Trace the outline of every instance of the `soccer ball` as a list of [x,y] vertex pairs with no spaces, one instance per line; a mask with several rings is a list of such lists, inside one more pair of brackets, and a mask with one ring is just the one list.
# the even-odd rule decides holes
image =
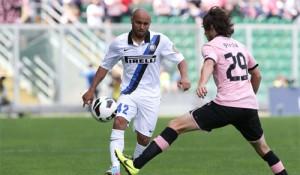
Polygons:
[[96,99],[95,99],[92,104],[91,109],[92,116],[98,121],[103,122],[107,122],[111,120],[115,117],[116,114],[117,104],[114,99],[113,99],[109,97],[100,97]]

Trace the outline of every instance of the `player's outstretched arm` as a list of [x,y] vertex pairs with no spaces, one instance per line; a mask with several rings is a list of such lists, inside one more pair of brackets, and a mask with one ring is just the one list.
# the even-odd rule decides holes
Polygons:
[[211,59],[206,59],[203,64],[201,71],[201,74],[199,79],[198,86],[196,91],[198,96],[202,98],[204,98],[205,97],[207,93],[206,84],[208,81],[211,74],[213,73],[214,67],[215,62]]
[[190,80],[189,80],[187,71],[188,69],[187,64],[185,60],[182,60],[178,65],[178,69],[180,73],[181,77],[179,81],[178,82],[177,86],[181,89],[185,91],[189,89],[191,87]]

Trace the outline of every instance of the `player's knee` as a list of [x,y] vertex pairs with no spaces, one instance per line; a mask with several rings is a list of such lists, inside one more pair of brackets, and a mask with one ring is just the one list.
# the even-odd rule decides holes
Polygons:
[[114,120],[113,129],[117,129],[124,130],[126,129],[128,123],[126,119],[122,117],[116,117]]
[[252,142],[251,143],[255,149],[257,153],[261,156],[265,155],[266,153],[270,151],[270,148],[266,142],[264,138],[262,138],[256,141]]
[[179,134],[180,134],[182,129],[183,129],[182,126],[182,121],[178,118],[174,118],[176,119],[171,120],[168,125],[168,127],[172,128],[174,130]]

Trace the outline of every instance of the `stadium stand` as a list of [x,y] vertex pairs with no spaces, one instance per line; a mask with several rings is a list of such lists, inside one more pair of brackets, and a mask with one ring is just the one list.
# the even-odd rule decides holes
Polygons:
[[[110,17],[105,17],[103,26],[94,28],[81,23],[86,23],[86,15],[85,13],[87,2],[82,2],[79,20],[75,22],[64,25],[60,25],[65,8],[58,0],[54,0],[49,3],[42,2],[39,11],[41,25],[21,25],[17,27],[6,25],[0,27],[0,58],[1,68],[4,67],[7,75],[13,75],[15,66],[14,56],[19,56],[22,64],[20,83],[38,101],[55,102],[60,99],[67,103],[66,99],[73,98],[72,94],[59,97],[57,96],[67,93],[72,93],[65,89],[74,87],[81,88],[79,84],[84,84],[76,72],[86,69],[90,63],[98,65],[103,55],[108,44],[113,37],[128,30],[130,21],[130,18],[128,14],[122,16],[121,20],[121,24],[113,24],[106,20]],[[282,75],[292,79],[299,78],[300,66],[300,56],[299,51],[300,45],[300,30],[296,23],[296,15],[293,19],[286,16],[268,16],[264,14],[256,14],[256,16],[250,16],[243,8],[239,8],[234,13],[233,21],[237,24],[234,37],[250,48],[260,65],[263,75],[263,80],[258,97],[261,104],[266,106],[268,102],[268,88],[273,85],[273,81],[278,75]],[[201,24],[196,17],[202,17],[200,12],[198,16],[186,15],[189,13],[184,13],[180,15],[156,16],[153,10],[151,4],[132,4],[132,7],[143,7],[149,10],[152,15],[152,27],[170,37],[177,47],[185,56],[189,65],[189,74],[193,83],[192,87],[195,88],[198,79],[199,69],[201,65],[201,54],[200,50],[201,46],[205,41],[201,27]],[[68,66],[69,72],[60,70],[59,59],[66,60],[61,63]],[[74,80],[62,88],[59,81],[65,81],[64,78]],[[56,77],[61,73],[66,74],[66,77]],[[213,83],[209,83],[209,88],[214,89]],[[19,49],[19,55],[16,55],[16,49]],[[298,42],[296,47],[294,41]],[[18,39],[19,44],[15,42]],[[294,57],[298,55],[298,59]]]

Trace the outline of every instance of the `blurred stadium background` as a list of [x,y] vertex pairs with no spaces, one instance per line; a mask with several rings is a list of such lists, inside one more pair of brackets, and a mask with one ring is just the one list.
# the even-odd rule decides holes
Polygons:
[[[177,115],[214,98],[216,90],[212,81],[209,84],[209,96],[201,101],[195,95],[195,89],[202,60],[200,47],[206,42],[201,24],[201,17],[212,5],[218,5],[230,11],[235,23],[235,32],[234,37],[244,43],[252,52],[260,65],[263,79],[258,95],[261,113],[273,117],[261,119],[263,124],[269,143],[281,157],[290,173],[295,175],[299,173],[300,155],[300,116],[300,52],[300,0],[294,0],[99,0],[0,0],[0,82],[0,120],[0,174],[11,175],[90,174],[102,174],[109,165],[108,142],[111,124],[100,124],[91,119],[88,110],[82,107],[81,97],[87,88],[85,73],[89,71],[91,64],[94,69],[100,64],[108,45],[115,36],[130,29],[130,12],[137,7],[148,9],[152,16],[151,29],[168,35],[185,57],[189,66],[189,75],[192,82],[192,90],[183,93],[177,90],[175,84],[177,77],[176,68],[167,62],[164,62],[161,74],[162,92],[162,102],[159,121],[155,135],[161,131],[169,120],[164,117]],[[270,173],[268,167],[263,164],[232,127],[227,127],[214,132],[209,136],[197,133],[184,136],[166,153],[145,168],[143,174],[171,174],[175,175],[190,174],[209,174],[236,175],[247,174],[264,175]],[[100,95],[115,96],[115,78],[121,70],[116,68],[99,88]],[[127,142],[126,152],[134,150],[134,142]],[[126,139],[134,140],[133,132],[128,132]],[[22,120],[11,120],[6,118],[16,118],[24,116]],[[233,158],[228,161],[228,154]],[[162,168],[163,163],[169,168]],[[189,162],[200,162],[195,164]]]
[[[207,9],[214,5],[222,6],[231,12],[235,26],[235,32],[234,37],[242,42],[252,51],[260,66],[263,75],[263,79],[258,96],[261,109],[264,113],[270,112],[270,97],[269,88],[274,87],[299,87],[300,53],[299,1],[293,0],[246,0],[242,1],[232,0],[214,0],[210,1],[184,0],[169,1],[159,0],[62,0],[7,0],[0,5],[1,20],[0,31],[0,75],[6,77],[4,84],[7,90],[7,96],[11,104],[1,108],[1,112],[14,113],[41,113],[86,112],[81,106],[81,96],[87,88],[86,81],[82,73],[88,70],[90,64],[96,68],[100,64],[108,45],[115,36],[130,29],[130,12],[137,7],[148,9],[152,16],[152,24],[151,29],[161,32],[169,36],[179,50],[184,54],[189,66],[189,76],[193,83],[193,89],[186,93],[177,92],[175,84],[177,77],[175,67],[165,63],[162,70],[162,90],[163,94],[161,111],[161,115],[173,115],[178,114],[210,100],[215,96],[215,88],[212,81],[209,85],[210,92],[209,97],[202,101],[196,98],[194,92],[201,63],[201,47],[205,41],[201,25],[201,18]],[[111,81],[114,79],[108,77],[99,89],[101,95],[112,96]],[[300,97],[297,101],[293,100],[297,109],[291,115],[300,111]],[[278,113],[282,112],[282,103],[276,109]],[[292,93],[299,95],[299,91],[293,91]]]

